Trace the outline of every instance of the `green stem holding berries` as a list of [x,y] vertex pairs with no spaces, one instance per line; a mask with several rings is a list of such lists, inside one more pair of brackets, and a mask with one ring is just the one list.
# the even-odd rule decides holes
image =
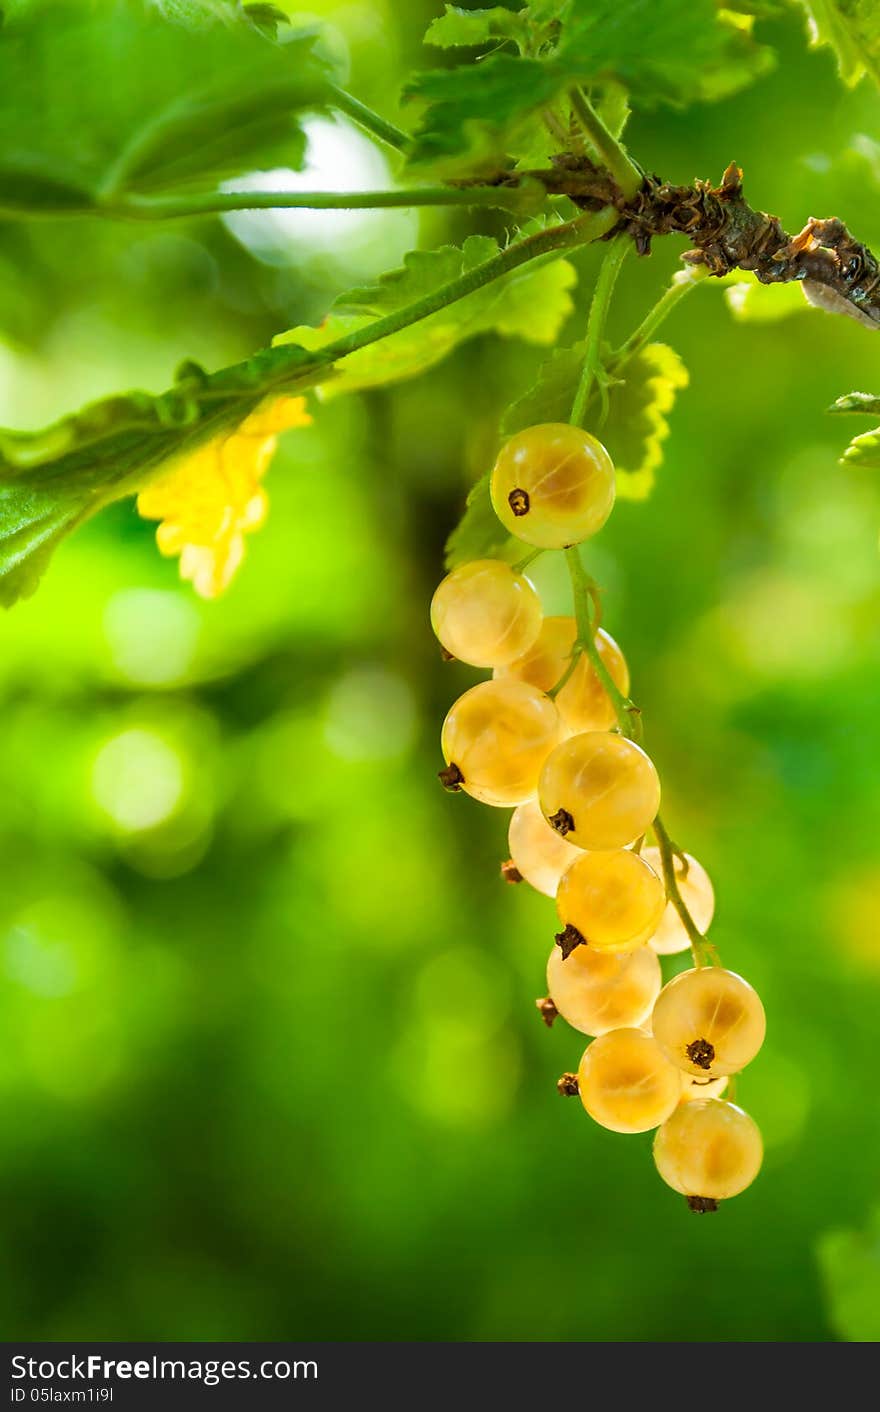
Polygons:
[[631,699],[622,693],[610,673],[596,646],[595,598],[598,591],[596,584],[586,572],[577,546],[571,546],[564,550],[571,581],[577,630],[576,652],[578,656],[585,653],[614,706],[621,734],[630,739],[639,740],[642,734],[640,712]]
[[696,925],[681,895],[675,871],[675,860],[676,850],[659,814],[653,822],[653,830],[662,861],[664,878],[667,894],[681,920],[690,941],[694,962],[697,967],[719,964],[715,949]]
[[[572,590],[577,636],[566,671],[548,694],[554,699],[570,678],[581,656],[585,653],[613,705],[621,735],[638,743],[644,735],[639,707],[618,688],[595,643],[596,623],[595,607],[598,588],[584,567],[578,545],[564,549]],[[572,424],[579,425],[584,417],[594,383],[602,377],[601,342],[616,279],[628,248],[619,235],[612,243],[601,268],[590,307],[584,362],[570,418]],[[713,947],[700,932],[680,892],[675,871],[675,849],[659,814],[652,824],[661,858],[666,892],[682,922],[690,942],[695,965],[719,964]],[[662,322],[701,277],[679,275],[609,362],[609,368],[618,371],[647,343]]]
[[[578,627],[578,644],[587,654],[592,666],[613,704],[621,734],[639,743],[643,733],[640,709],[620,691],[595,645],[595,630],[593,614],[593,583],[583,566],[578,547],[573,545],[564,551],[571,579],[576,620]],[[660,853],[667,896],[681,919],[691,945],[695,966],[719,963],[714,949],[696,925],[679,889],[674,864],[676,850],[659,815],[653,821],[653,828]]]
[[604,377],[601,358],[602,336],[616,281],[629,249],[629,243],[624,237],[618,236],[613,239],[602,263],[589,313],[586,340],[586,353],[569,420],[574,426],[582,425],[594,383],[599,383],[600,395],[604,393]]

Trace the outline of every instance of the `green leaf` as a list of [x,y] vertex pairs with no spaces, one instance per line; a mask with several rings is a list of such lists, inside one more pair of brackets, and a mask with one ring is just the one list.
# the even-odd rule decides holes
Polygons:
[[724,299],[736,322],[765,324],[779,322],[792,315],[810,312],[813,307],[806,299],[800,282],[794,281],[787,284],[764,285],[745,272],[736,272],[737,278],[731,279],[724,291]]
[[425,43],[439,48],[480,47],[494,40],[505,39],[518,42],[527,39],[528,25],[524,14],[498,6],[480,10],[468,10],[446,3],[444,15],[432,21],[425,35]]
[[58,5],[39,0],[14,13],[0,29],[0,208],[22,209],[27,203],[46,212],[87,206],[100,196],[125,190],[142,192],[196,181],[214,186],[220,179],[274,162],[300,166],[305,144],[299,116],[308,108],[320,107],[326,97],[323,67],[312,53],[314,34],[292,34],[286,44],[273,44],[239,7],[195,5],[161,11],[144,0],[115,0],[103,6]]
[[414,138],[408,159],[413,166],[429,163],[451,173],[464,168],[474,171],[493,171],[506,164],[507,155],[528,140],[530,120],[537,110],[553,102],[561,87],[558,73],[540,60],[505,53],[491,55],[480,64],[419,74],[404,87],[404,98],[426,104],[426,111]]
[[[558,8],[562,23],[556,47],[532,45],[529,54],[495,53],[479,63],[416,75],[404,89],[404,96],[425,106],[409,158],[415,164],[431,163],[450,172],[463,169],[488,171],[520,156],[538,110],[554,105],[575,85],[615,85],[642,107],[663,102],[680,108],[690,102],[722,98],[755,80],[772,66],[772,52],[754,42],[751,17],[719,6],[712,0],[569,0]],[[547,7],[541,7],[542,33],[546,40]],[[534,21],[534,5],[523,13]]]
[[495,514],[490,498],[489,487],[490,476],[487,472],[472,488],[468,495],[462,518],[447,540],[445,548],[445,561],[447,569],[478,558],[499,558],[514,562],[524,556],[525,548],[523,543],[508,534]]
[[831,1324],[840,1339],[855,1342],[880,1342],[880,1210],[875,1209],[864,1232],[844,1230],[826,1232],[820,1239],[817,1251],[819,1267],[825,1289]]
[[[464,340],[486,331],[539,344],[551,344],[573,307],[569,291],[577,280],[574,269],[566,260],[554,260],[517,271],[461,299],[412,326],[348,356],[340,363],[335,380],[325,388],[326,395],[379,386],[419,374],[440,361]],[[314,350],[432,292],[498,253],[498,245],[491,237],[470,236],[461,248],[446,246],[434,251],[415,251],[406,256],[403,268],[384,275],[376,285],[351,290],[339,299],[320,327],[300,326],[276,338],[275,345],[294,344]]]
[[506,438],[527,427],[542,423],[568,421],[584,360],[586,346],[583,340],[573,346],[555,350],[550,359],[541,366],[536,383],[507,408],[501,423],[501,435]]
[[273,39],[277,39],[280,27],[287,27],[291,22],[288,14],[272,3],[252,3],[244,5],[244,12],[250,21],[261,31]]
[[611,80],[598,87],[591,95],[594,106],[606,127],[615,138],[620,138],[625,128],[631,113],[627,89],[621,84]]
[[773,63],[770,51],[753,43],[750,18],[717,6],[712,0],[594,0],[571,0],[558,51],[558,63],[580,83],[611,77],[625,86],[633,97],[649,106],[662,101],[678,108],[694,101],[719,99],[735,92],[766,72]]
[[[668,414],[672,411],[677,392],[688,385],[688,374],[678,354],[664,344],[650,344],[628,361],[618,380],[613,380],[608,390],[608,414],[603,421],[600,394],[595,390],[588,403],[586,424],[606,445],[616,466],[618,497],[625,499],[645,499],[650,492],[663,457],[663,443],[669,435]],[[558,350],[541,369],[537,383],[507,411],[502,427],[504,437],[537,422],[568,421],[583,363],[586,345],[582,342],[570,348]]]
[[328,344],[344,331],[362,327],[441,286],[499,252],[495,240],[473,236],[461,247],[412,254],[403,269],[392,272],[373,286],[351,291],[321,329],[306,328],[238,365],[208,375],[195,364],[184,364],[172,389],[158,397],[136,392],[100,401],[40,432],[0,431],[0,602],[9,604],[33,589],[53,550],[65,534],[109,502],[138,491],[169,458],[186,454],[225,428],[239,424],[268,394],[296,392],[335,380],[343,387],[373,386],[396,377],[409,376],[436,361],[464,338],[489,330],[539,341],[552,341],[571,306],[569,290],[576,276],[567,262],[548,257],[481,288],[413,327],[336,362]]
[[617,494],[619,498],[639,500],[647,497],[653,487],[656,472],[663,460],[663,444],[669,434],[668,415],[673,409],[677,393],[688,385],[689,375],[679,355],[667,345],[656,343],[647,346],[626,365],[622,385],[612,388],[608,418],[600,425],[599,434],[614,460],[617,474]]
[[880,12],[875,0],[799,0],[807,15],[809,36],[812,47],[826,45],[833,49],[839,74],[845,85],[854,86],[867,72],[875,82],[880,82]]
[[846,464],[853,464],[865,469],[880,469],[880,426],[854,438],[844,451],[840,461]]
[[880,396],[861,392],[854,391],[837,399],[827,410],[832,413],[857,413],[873,415],[880,415]]

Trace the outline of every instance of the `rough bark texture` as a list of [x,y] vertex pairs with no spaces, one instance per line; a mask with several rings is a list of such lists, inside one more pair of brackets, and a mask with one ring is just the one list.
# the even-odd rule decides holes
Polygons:
[[689,185],[674,185],[649,175],[634,199],[625,201],[608,174],[585,159],[566,155],[556,161],[552,170],[526,174],[541,181],[550,194],[565,194],[583,210],[598,210],[610,204],[619,208],[620,222],[606,238],[623,230],[631,235],[640,254],[648,254],[654,237],[674,233],[685,236],[694,248],[683,258],[705,266],[711,275],[722,276],[737,268],[753,272],[761,283],[801,281],[808,300],[832,312],[845,313],[872,328],[880,328],[880,263],[868,248],[854,238],[840,219],[810,219],[796,236],[786,233],[777,217],[754,209],[744,198],[742,170],[731,162],[717,187],[700,179]]

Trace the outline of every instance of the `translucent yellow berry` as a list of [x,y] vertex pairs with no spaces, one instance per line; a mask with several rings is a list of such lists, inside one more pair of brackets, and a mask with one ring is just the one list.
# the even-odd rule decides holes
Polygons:
[[651,1130],[666,1120],[678,1105],[681,1091],[680,1076],[651,1036],[636,1028],[621,1028],[607,1032],[593,1041],[582,1056],[578,1072],[579,1095],[587,1112],[602,1126],[621,1133],[633,1133]]
[[552,827],[570,842],[584,849],[607,850],[625,847],[646,831],[658,812],[660,800],[660,784],[654,764],[640,747],[622,736],[603,732],[589,732],[572,737],[558,745],[548,757],[541,773],[539,795],[542,811]]
[[763,1043],[766,1027],[765,1013],[759,997],[751,985],[737,974],[715,965],[684,971],[664,987],[655,1005],[652,1020],[653,1034],[669,1058],[686,1073],[696,1077],[711,1078],[738,1072],[754,1058]]
[[653,1148],[655,1164],[662,1179],[674,1190],[687,1196],[695,1210],[712,1209],[715,1202],[735,1196],[748,1187],[758,1174],[762,1163],[763,1149],[760,1131],[752,1118],[740,1108],[725,1100],[706,1099],[681,1104],[657,1132]]
[[551,828],[545,819],[536,800],[531,799],[517,808],[511,816],[508,835],[508,841],[511,858],[520,874],[532,887],[550,897],[555,897],[562,874],[582,852],[570,844]]
[[532,686],[512,680],[483,682],[464,693],[453,705],[447,715],[442,730],[441,745],[448,768],[440,774],[445,786],[452,789],[461,789],[485,803],[500,807],[517,805],[534,796],[541,767],[560,734],[559,718],[553,701]]
[[604,446],[587,432],[565,423],[532,426],[514,435],[500,451],[491,476],[491,498],[496,514],[510,533],[531,544],[546,548],[558,548],[578,543],[594,534],[603,526],[613,508],[615,492],[615,468]]
[[697,1100],[721,1097],[728,1087],[730,1076],[724,1075],[714,1079],[700,1078],[681,1072],[682,1088],[681,1101],[686,1102]]
[[455,658],[478,667],[498,667],[515,660],[532,647],[540,631],[542,620],[540,598],[530,581],[507,564],[497,560],[483,559],[457,566],[443,579],[434,594],[431,605],[431,625],[442,646]]
[[579,946],[565,958],[559,946],[553,946],[547,965],[548,993],[561,1017],[582,1033],[595,1036],[624,1027],[639,1027],[649,1015],[661,986],[661,973],[658,958],[647,946],[631,953],[618,955],[598,952],[587,946]]
[[[678,856],[674,857],[674,868],[679,891],[698,929],[704,934],[707,930],[714,916],[715,900],[711,882],[703,867],[690,854],[685,854],[687,869]],[[687,950],[690,944],[689,939],[674,905],[670,902],[667,906],[661,921],[650,942],[653,949],[660,955],[672,955]],[[642,855],[662,876],[662,863],[659,848],[649,847],[642,850]]]
[[[495,676],[513,676],[547,691],[561,679],[569,663],[577,632],[575,619],[571,617],[546,617],[534,645],[515,661],[496,670]],[[615,722],[614,707],[587,655],[582,653],[570,677],[555,699],[564,727],[571,733],[611,729]],[[630,679],[625,658],[615,641],[604,630],[598,630],[595,639],[598,652],[617,687],[625,695],[629,693]]]
[[557,911],[563,926],[576,932],[590,950],[617,952],[634,951],[649,939],[663,914],[666,902],[663,884],[652,867],[637,854],[625,849],[606,852],[582,852],[571,864],[561,879],[557,895]]

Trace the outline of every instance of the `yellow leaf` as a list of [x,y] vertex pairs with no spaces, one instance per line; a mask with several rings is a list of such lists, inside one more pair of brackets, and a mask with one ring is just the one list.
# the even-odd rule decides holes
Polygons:
[[189,454],[172,459],[163,470],[138,496],[137,509],[144,518],[160,520],[156,535],[159,551],[166,556],[180,555],[180,576],[192,582],[196,592],[204,598],[216,598],[228,585],[242,560],[245,546],[244,535],[262,525],[269,504],[261,482],[274,453],[278,435],[288,428],[306,426],[311,422],[302,397],[277,397],[260,404],[236,429],[222,433]]

